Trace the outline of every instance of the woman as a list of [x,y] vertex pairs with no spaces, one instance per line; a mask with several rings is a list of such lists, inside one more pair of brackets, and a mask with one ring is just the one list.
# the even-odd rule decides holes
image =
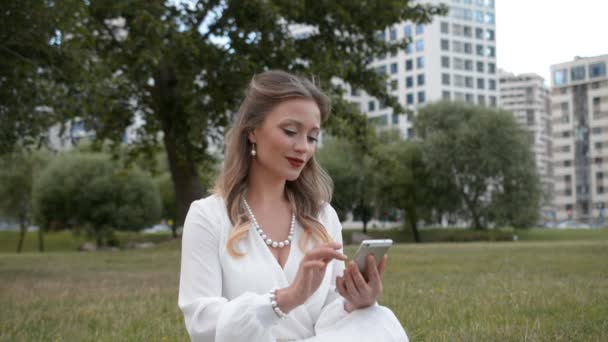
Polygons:
[[194,341],[369,341],[407,341],[405,333],[392,311],[375,303],[382,290],[381,276],[386,264],[386,257],[378,266],[370,255],[365,278],[351,262],[345,269],[342,251],[341,223],[330,204],[331,180],[313,158],[321,124],[329,116],[330,106],[328,98],[308,80],[280,71],[268,71],[255,76],[251,82],[233,127],[227,134],[224,168],[218,179],[212,196],[193,202],[186,217],[183,233],[179,301],[189,335]]

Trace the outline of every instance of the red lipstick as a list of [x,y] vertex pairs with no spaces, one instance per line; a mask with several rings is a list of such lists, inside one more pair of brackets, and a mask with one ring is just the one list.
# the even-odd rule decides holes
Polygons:
[[294,158],[286,157],[286,158],[292,166],[298,168],[303,165],[304,161],[300,159],[296,158]]

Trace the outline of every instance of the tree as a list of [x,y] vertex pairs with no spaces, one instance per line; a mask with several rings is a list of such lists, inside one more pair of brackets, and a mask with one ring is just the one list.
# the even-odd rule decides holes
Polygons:
[[430,218],[438,194],[434,192],[434,188],[430,173],[427,166],[423,161],[422,150],[419,142],[401,140],[397,134],[389,132],[381,139],[386,143],[378,145],[376,152],[378,167],[376,175],[378,184],[378,192],[377,196],[384,208],[397,208],[403,210],[405,214],[405,223],[412,232],[415,242],[421,242],[418,226],[418,221]]
[[[48,161],[48,154],[44,151],[28,151],[24,149],[16,149],[12,153],[0,156],[0,216],[14,220],[19,224],[20,230],[19,238],[16,252],[21,253],[25,237],[28,227],[32,222],[32,190],[34,181],[44,166]],[[39,230],[39,247],[42,251],[43,241],[42,230]]]
[[529,226],[535,224],[539,210],[540,188],[533,157],[525,131],[519,126],[511,113],[462,103],[439,102],[425,106],[420,111],[415,124],[416,133],[423,139],[423,152],[426,162],[437,178],[448,180],[457,191],[466,218],[471,219],[474,229],[484,229],[490,224],[510,224],[516,226]]
[[98,247],[107,244],[112,238],[114,229],[137,231],[160,220],[161,203],[157,188],[150,177],[137,169],[125,170],[117,167],[108,156],[100,154],[89,154],[72,153],[54,159],[36,181],[33,194],[33,206],[36,220],[42,230],[68,229],[84,227],[97,241]]
[[[316,155],[320,163],[329,173],[334,183],[334,191],[332,199],[332,204],[341,220],[345,219],[347,213],[352,211],[355,217],[359,219],[363,222],[363,232],[367,233],[367,223],[371,220],[374,206],[373,205],[373,161],[371,156],[362,151],[358,146],[347,140],[328,136],[323,138],[323,146],[319,150]],[[372,132],[368,132],[368,139],[373,139]]]
[[[177,202],[178,219],[182,221],[191,202],[204,194],[195,165],[208,162],[208,146],[211,141],[219,143],[229,120],[243,97],[243,89],[254,73],[271,68],[278,68],[312,77],[334,98],[334,113],[327,127],[329,132],[336,135],[357,137],[365,117],[350,108],[341,96],[345,88],[332,80],[339,79],[380,99],[398,113],[403,109],[386,89],[385,76],[368,69],[373,56],[394,52],[406,46],[407,39],[392,41],[381,39],[377,34],[393,24],[407,20],[417,23],[429,23],[434,15],[446,13],[445,7],[402,1],[363,2],[359,1],[249,1],[236,0],[214,1],[159,1],[139,0],[124,2],[92,1],[68,1],[74,8],[69,19],[77,24],[58,24],[56,30],[66,76],[58,87],[74,100],[64,112],[84,118],[88,127],[96,132],[98,138],[120,142],[125,128],[131,124],[135,112],[144,119],[138,146],[142,152],[157,143],[160,135],[167,154]],[[295,36],[289,28],[294,24],[301,24],[310,28],[301,35]],[[48,11],[56,10],[57,2],[45,2]]]

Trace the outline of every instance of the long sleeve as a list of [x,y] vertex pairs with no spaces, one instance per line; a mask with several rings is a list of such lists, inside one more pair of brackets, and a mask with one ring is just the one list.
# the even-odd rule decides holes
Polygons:
[[219,253],[222,241],[219,228],[221,223],[217,213],[217,208],[213,208],[212,198],[207,198],[203,200],[193,202],[185,220],[182,239],[180,282],[178,304],[184,315],[186,327],[192,341],[235,341],[274,341],[269,328],[279,320],[270,305],[269,295],[246,292],[230,301],[222,296],[222,272]]
[[[343,298],[336,290],[336,277],[342,276],[345,268],[345,265],[343,261],[335,260],[330,280],[330,284],[323,308],[315,325],[315,331],[317,334],[328,328],[332,327],[334,323],[346,316],[349,313],[345,311],[344,306],[345,302]],[[331,206],[327,205],[325,209],[326,217],[326,221],[328,224],[327,230],[331,232],[335,242],[343,243],[342,235],[341,231],[342,227],[336,212]],[[339,251],[343,254],[343,248]]]

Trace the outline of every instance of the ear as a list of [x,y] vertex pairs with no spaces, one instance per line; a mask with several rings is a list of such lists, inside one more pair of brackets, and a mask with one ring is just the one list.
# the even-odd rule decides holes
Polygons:
[[256,129],[254,129],[250,131],[248,135],[248,139],[250,142],[251,143],[256,143]]

